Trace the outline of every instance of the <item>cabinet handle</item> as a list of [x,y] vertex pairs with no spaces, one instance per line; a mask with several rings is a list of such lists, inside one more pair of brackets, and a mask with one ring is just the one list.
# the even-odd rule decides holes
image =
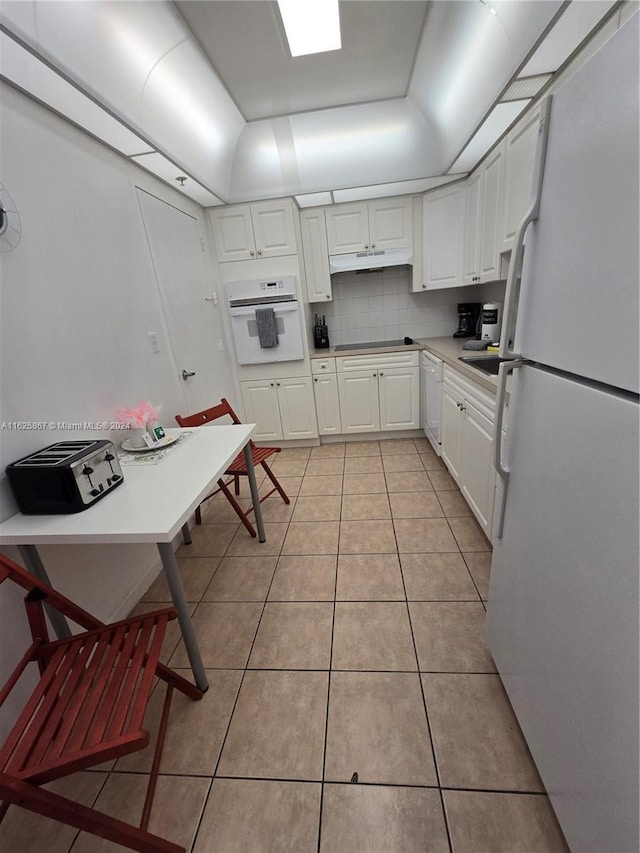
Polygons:
[[317,382],[318,382],[317,376],[315,379],[314,377],[314,381]]
[[250,255],[253,256],[255,255],[255,252],[252,250],[250,250]]
[[369,247],[368,243],[367,245],[366,243],[364,246],[365,249],[368,249]]
[[373,243],[371,245],[372,250],[374,247],[375,249],[375,245],[377,244]]
[[257,254],[260,255],[262,254],[262,250],[257,250]]
[[327,299],[331,299],[331,294],[327,294],[326,297]]
[[381,371],[379,375],[382,376],[385,374]]
[[277,382],[276,384],[279,388],[280,386],[280,382]]
[[461,412],[462,412],[466,411],[466,407],[465,406],[461,406]]
[[427,285],[426,284],[422,284],[422,288],[425,289],[426,289]]
[[270,387],[274,387],[274,383],[272,381],[270,384]]
[[372,377],[376,377],[377,375],[378,374],[374,372],[372,375],[374,376]]

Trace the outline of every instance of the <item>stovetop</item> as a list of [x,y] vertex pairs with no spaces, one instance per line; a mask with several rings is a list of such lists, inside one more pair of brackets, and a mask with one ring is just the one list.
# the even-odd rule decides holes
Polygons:
[[335,346],[335,351],[353,350],[374,348],[404,346],[406,341],[402,340],[395,340],[393,341],[382,341],[361,343],[345,344]]

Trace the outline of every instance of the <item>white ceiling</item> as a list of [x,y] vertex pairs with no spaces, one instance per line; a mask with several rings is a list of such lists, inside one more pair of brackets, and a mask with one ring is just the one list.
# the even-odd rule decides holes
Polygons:
[[512,81],[525,73],[554,71],[618,3],[611,0],[339,0],[344,49],[291,59],[276,4],[270,0],[93,0],[0,0],[0,75],[130,157],[205,205],[333,191],[335,197],[370,197],[370,192],[412,192],[426,180],[431,186],[472,169],[528,103],[518,82],[519,100],[500,104]]
[[263,0],[217,0],[213,2],[198,0],[180,0],[174,3],[245,119],[249,121],[305,111],[406,96],[424,23],[428,3],[423,0],[387,0],[340,2],[342,50],[291,58],[277,4]]

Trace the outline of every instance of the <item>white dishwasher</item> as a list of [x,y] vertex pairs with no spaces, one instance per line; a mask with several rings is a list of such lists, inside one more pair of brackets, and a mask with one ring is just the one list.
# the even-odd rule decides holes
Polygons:
[[425,434],[440,457],[442,451],[441,442],[442,391],[443,371],[443,361],[424,349],[421,354],[421,424]]

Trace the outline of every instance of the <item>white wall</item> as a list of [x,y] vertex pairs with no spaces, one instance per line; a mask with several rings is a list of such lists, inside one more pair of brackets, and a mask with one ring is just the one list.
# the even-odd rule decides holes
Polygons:
[[[184,410],[180,383],[172,364],[164,319],[135,190],[136,184],[202,220],[203,209],[9,86],[0,83],[0,174],[18,209],[22,223],[22,241],[13,252],[0,256],[0,421],[112,421],[117,407],[144,399],[163,404],[171,426],[174,412]],[[159,559],[153,546],[42,548],[41,552],[54,585],[100,618],[120,617],[138,599]],[[17,633],[16,599],[0,589],[0,684],[26,644],[26,636]],[[60,439],[84,434],[0,429],[0,470],[20,456]],[[216,365],[220,387],[211,391],[213,400],[229,393],[233,386],[224,354],[220,354],[220,363]],[[17,511],[4,475],[0,480],[0,521]],[[153,355],[146,332],[158,332],[161,353]],[[208,256],[213,278],[217,280],[217,268]]]

